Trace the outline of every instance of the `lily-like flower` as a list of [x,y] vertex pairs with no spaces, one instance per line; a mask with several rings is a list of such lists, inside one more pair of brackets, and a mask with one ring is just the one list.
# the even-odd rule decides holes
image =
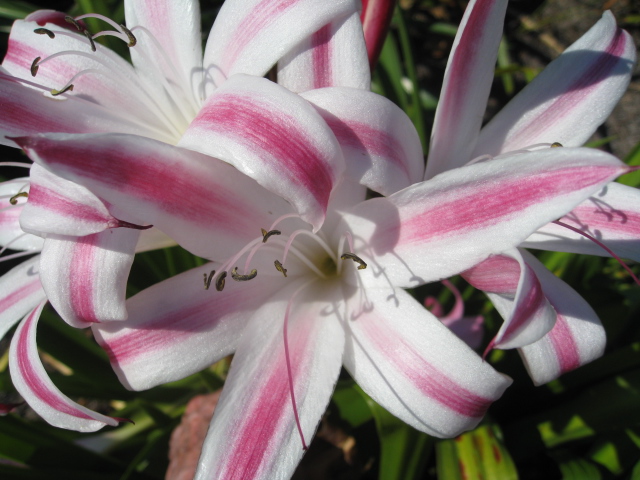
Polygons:
[[[470,162],[551,147],[576,147],[585,143],[608,116],[628,86],[636,59],[635,47],[629,34],[617,27],[612,14],[606,11],[601,20],[543,71],[494,118],[481,129],[481,122],[490,88],[508,0],[476,0],[470,2],[455,40],[449,60],[432,135],[426,178]],[[522,249],[515,249],[490,259],[463,274],[473,285],[487,292],[505,321],[489,348],[518,348],[535,383],[540,385],[603,354],[605,343],[605,333],[595,313],[575,291],[551,274],[534,258]],[[596,238],[620,256],[638,260],[640,255],[637,221],[640,216],[640,191],[620,184],[610,183],[559,220]],[[549,223],[530,236],[521,246],[607,256],[605,250],[577,233],[555,223]]]
[[[202,55],[198,1],[173,1],[161,2],[124,2],[128,29],[98,15],[115,29],[91,35],[80,18],[72,19],[54,11],[39,11],[13,24],[7,53],[0,69],[0,96],[3,106],[0,143],[17,147],[12,137],[47,132],[112,135],[127,132],[141,139],[152,138],[171,150],[191,127],[188,148],[204,150],[215,140],[215,155],[232,163],[240,140],[258,119],[246,110],[257,105],[268,109],[284,99],[277,96],[260,106],[260,93],[242,90],[225,105],[214,92],[230,76],[238,72],[262,76],[302,40],[325,27],[353,39],[339,57],[330,55],[326,68],[335,63],[351,64],[350,57],[365,51],[364,40],[354,35],[358,15],[353,0],[329,2],[313,0],[233,0],[225,3],[209,37],[209,44]],[[155,229],[141,232],[139,225],[121,220],[116,208],[79,185],[59,177],[36,165],[31,168],[31,177],[3,184],[2,201],[14,203],[1,210],[0,241],[8,248],[43,253],[16,268],[1,278],[0,331],[3,335],[22,317],[27,315],[14,337],[11,355],[13,381],[22,395],[46,420],[58,426],[85,431],[94,430],[115,420],[90,414],[64,396],[51,383],[40,365],[35,344],[36,323],[44,302],[48,299],[66,322],[75,327],[87,327],[93,323],[126,320],[125,287],[134,252],[176,243]],[[105,34],[117,37],[129,44],[133,66],[93,40]],[[198,134],[198,120],[214,114],[224,118],[224,128],[211,136]],[[308,135],[309,122],[303,122],[313,108],[307,105],[306,114],[271,117],[271,122],[289,121],[299,124],[298,135]],[[318,222],[318,207],[303,201],[297,205],[305,218]],[[368,88],[369,70],[358,68],[353,87]],[[251,156],[255,161],[268,161],[263,150],[277,156],[268,143],[260,145]],[[297,181],[309,181],[294,175],[279,188],[295,190]],[[312,122],[326,124],[314,110]],[[276,105],[281,112],[293,104]],[[333,154],[339,154],[338,144],[333,143]],[[268,168],[252,164],[249,169]],[[75,152],[81,161],[85,154]]]

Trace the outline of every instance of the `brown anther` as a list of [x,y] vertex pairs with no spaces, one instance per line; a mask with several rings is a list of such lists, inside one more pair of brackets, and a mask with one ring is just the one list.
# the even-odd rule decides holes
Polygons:
[[266,230],[261,228],[261,230],[263,237],[262,243],[266,243],[269,238],[274,235],[281,235],[281,231],[277,230],[266,231]]
[[120,26],[125,34],[128,38],[129,39],[128,46],[128,47],[132,47],[136,45],[137,44],[137,40],[135,36],[133,34],[125,25],[121,24],[120,25]]
[[38,63],[41,59],[41,57],[39,56],[34,59],[30,68],[30,71],[33,77],[35,77],[38,71],[39,67]]
[[215,281],[216,290],[218,291],[222,291],[224,289],[225,285],[225,279],[227,275],[227,271],[222,271],[217,277]]
[[212,279],[216,271],[214,270],[212,270],[208,276],[205,272],[203,275],[204,275],[204,282],[205,290],[208,290],[210,286]]
[[96,51],[96,47],[95,43],[91,34],[87,29],[83,30],[83,33],[85,36],[89,41],[91,46],[91,50],[94,52]]
[[284,268],[280,261],[276,260],[275,259],[274,264],[277,270],[283,274],[286,279],[287,276],[287,269]]
[[19,196],[20,197],[23,197],[28,198],[28,193],[26,192],[19,192],[10,198],[9,201],[11,205],[17,205]]
[[69,16],[65,16],[65,21],[73,25],[77,28],[78,31],[80,31],[84,30],[84,27],[76,20],[73,17]]
[[50,91],[51,95],[56,96],[63,94],[69,91],[73,91],[75,85],[71,84],[61,89],[63,90],[59,90],[53,89]]
[[551,148],[555,148],[562,147],[564,146],[559,142],[555,142],[551,144]]
[[120,219],[116,219],[117,221],[117,225],[115,225],[119,228],[128,228],[138,230],[147,230],[153,227],[153,225],[139,225],[121,220]]
[[239,282],[251,280],[257,276],[257,271],[256,269],[252,269],[249,274],[245,275],[239,274],[237,272],[237,267],[235,267],[231,272],[232,279]]
[[44,28],[36,28],[34,31],[34,33],[42,35],[45,34],[50,38],[54,40],[55,36],[54,32],[48,29]]
[[360,270],[366,269],[367,265],[361,258],[356,255],[352,253],[345,253],[341,255],[341,259],[345,260],[348,259],[352,260],[357,263],[358,263],[358,265],[357,269]]

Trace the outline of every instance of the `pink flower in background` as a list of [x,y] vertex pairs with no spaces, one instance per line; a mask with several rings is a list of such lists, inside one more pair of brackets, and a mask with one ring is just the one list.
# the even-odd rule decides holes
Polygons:
[[[510,156],[515,159],[524,152],[550,148],[556,143],[566,147],[576,147],[585,143],[608,116],[628,86],[636,59],[635,47],[630,36],[617,26],[611,12],[605,12],[601,20],[543,71],[482,129],[481,123],[493,77],[507,0],[476,0],[470,2],[456,37],[446,72],[431,139],[426,178],[473,161]],[[605,343],[604,331],[595,313],[577,293],[550,273],[534,258],[522,249],[514,249],[478,265],[463,276],[475,286],[485,291],[506,321],[488,348],[519,348],[534,383],[542,384],[603,354]],[[619,256],[639,260],[637,221],[640,217],[640,191],[611,182],[560,220],[600,239]],[[563,227],[550,223],[537,230],[520,246],[599,255],[608,255],[598,245]]]

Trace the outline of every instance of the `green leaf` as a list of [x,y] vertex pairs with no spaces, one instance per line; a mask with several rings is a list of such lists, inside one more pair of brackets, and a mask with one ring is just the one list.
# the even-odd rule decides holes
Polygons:
[[373,418],[372,411],[360,392],[353,380],[339,382],[333,395],[332,400],[339,412],[342,419],[349,423],[354,428],[362,425]]
[[[636,187],[640,186],[640,170],[639,170],[623,176],[618,179],[618,182],[626,185]],[[624,160],[628,165],[633,166],[640,166],[640,143],[638,143]]]
[[602,477],[601,473],[597,466],[588,460],[580,459],[574,459],[559,463],[559,467],[561,471],[563,480],[600,480]]

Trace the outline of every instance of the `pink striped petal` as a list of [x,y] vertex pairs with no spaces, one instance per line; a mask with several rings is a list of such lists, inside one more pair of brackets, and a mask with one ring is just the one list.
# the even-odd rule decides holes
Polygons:
[[564,282],[556,277],[531,255],[524,251],[526,263],[534,269],[543,286],[544,293],[558,313],[557,321],[553,329],[540,340],[519,350],[528,372],[536,385],[540,385],[550,381],[567,372],[573,370],[602,356],[604,352],[606,341],[605,331],[596,314],[586,301]]
[[36,331],[38,319],[45,304],[44,301],[36,308],[22,321],[15,334],[12,341],[9,354],[9,364],[13,383],[16,389],[33,409],[49,423],[57,427],[84,432],[91,432],[96,431],[107,425],[115,426],[119,423],[116,419],[96,413],[74,402],[67,397],[52,383],[40,361],[38,354],[36,340]]
[[29,192],[29,178],[18,178],[6,182],[0,183],[0,246],[7,246],[12,250],[26,250],[39,251],[42,247],[42,239],[30,234],[25,234],[20,225],[19,219],[27,201],[27,197],[15,197],[16,205],[12,205],[10,201],[13,196],[20,192]]
[[361,295],[353,295],[349,302],[350,317],[344,321],[348,331],[344,360],[345,366],[360,386],[377,402],[395,416],[417,429],[437,437],[452,437],[477,425],[493,401],[498,399],[511,381],[493,369],[405,291],[398,289],[390,297],[382,282],[379,296],[368,296],[368,304],[361,305]]
[[290,213],[291,209],[284,201],[266,191],[255,182],[227,164],[201,154],[140,137],[123,135],[47,135],[16,139],[31,157],[64,178],[85,186],[99,197],[120,209],[119,218],[136,224],[151,223],[196,255],[211,258],[226,258],[250,240],[260,235],[260,229],[269,227],[273,221],[284,213]]
[[127,313],[124,305],[127,279],[133,260],[135,246],[139,235],[139,231],[128,229],[112,229],[99,233],[82,237],[49,236],[45,241],[40,263],[42,284],[52,305],[64,320],[72,326],[79,328],[86,327],[96,322],[126,320]]
[[471,0],[466,10],[454,42],[445,73],[444,81],[433,127],[425,178],[431,178],[442,172],[466,164],[472,157],[472,153],[481,125],[492,82],[507,4],[507,0]]
[[525,262],[519,250],[513,249],[499,255],[493,256],[463,273],[463,277],[476,288],[485,291],[505,321],[490,345],[491,348],[508,349],[521,347],[532,343],[538,340],[552,329],[556,320],[556,313],[543,293],[542,287],[533,269]]
[[22,263],[0,277],[0,322],[0,339],[2,339],[9,329],[29,312],[46,299],[45,293],[42,289],[39,276],[39,257],[35,257]]
[[[562,218],[561,221],[581,230],[602,242],[621,257],[640,261],[640,190],[613,182],[605,186],[601,191],[587,199]],[[595,243],[580,235],[564,227],[554,224],[547,224],[531,235],[524,243],[525,247],[593,255],[608,256],[607,252]]]
[[539,227],[566,213],[613,178],[629,169],[612,156],[592,149],[566,149],[537,151],[468,166],[446,172],[431,180],[410,187],[387,198],[373,198],[355,207],[345,216],[346,228],[352,231],[356,240],[356,253],[373,268],[362,271],[362,276],[377,275],[382,270],[391,285],[409,287],[452,276],[479,263],[490,255],[515,247]]
[[361,19],[363,27],[367,49],[369,60],[370,70],[373,71],[383,47],[393,14],[396,2],[395,0],[362,0],[362,6]]
[[142,124],[135,123],[130,116],[125,117],[116,112],[78,97],[69,96],[53,98],[43,94],[49,90],[33,88],[0,71],[0,96],[3,100],[2,111],[0,118],[0,144],[12,146],[16,146],[14,142],[6,137],[35,134],[42,132],[89,133],[102,132],[126,132],[155,138],[164,136]]
[[424,163],[420,139],[412,123],[405,113],[388,99],[367,91],[336,87],[307,92],[301,95],[314,106],[330,127],[341,145],[347,169],[345,175],[371,189],[384,195],[389,195],[397,191],[421,180],[424,172]]
[[335,0],[328,2],[324,0],[239,0],[225,3],[220,10],[208,39],[204,57],[204,68],[208,78],[208,92],[221,85],[225,79],[237,73],[243,73],[262,76],[281,58],[298,43],[334,20],[349,15],[355,11],[355,3],[351,0]]
[[85,188],[55,175],[39,165],[35,164],[31,167],[29,200],[23,209],[20,219],[20,225],[24,231],[37,235],[46,236],[52,234],[75,236],[82,236],[100,232],[110,228],[116,228],[124,225],[109,213],[106,206],[93,194]]
[[[34,29],[40,28],[36,22],[17,20],[12,26],[7,53],[2,64],[8,73],[14,76],[43,86],[47,89],[62,89],[78,73],[86,70],[90,72],[73,79],[74,89],[62,97],[77,97],[106,108],[114,115],[118,112],[125,119],[162,129],[163,127],[147,91],[147,86],[141,82],[131,65],[115,53],[96,42],[97,51],[93,53],[87,39],[82,33],[70,31],[48,23],[46,27],[57,35],[54,39],[34,33]],[[41,57],[41,64],[34,79],[31,73],[32,63],[37,57]],[[47,57],[62,51],[71,53],[60,56],[44,62]],[[53,103],[57,99],[47,98]]]
[[93,325],[93,331],[99,343],[109,355],[113,367],[124,386],[132,390],[144,390],[160,384],[181,379],[207,367],[224,357],[234,352],[248,320],[254,311],[272,296],[276,290],[282,287],[282,283],[273,281],[274,277],[269,272],[280,275],[272,266],[267,272],[259,268],[258,276],[251,281],[239,283],[228,278],[224,290],[220,293],[211,285],[211,289],[205,290],[202,277],[218,267],[213,263],[180,274],[143,291],[128,300],[126,304],[129,315],[127,322],[115,322]]
[[636,48],[630,34],[617,27],[612,12],[606,11],[600,21],[545,69],[482,130],[473,156],[487,154],[491,155],[516,150],[533,144],[559,142],[566,146],[580,146],[588,140],[599,125],[603,123],[626,90],[633,72],[636,56]]
[[136,46],[130,49],[132,62],[139,74],[145,77],[152,88],[156,87],[155,95],[165,95],[162,83],[157,79],[164,78],[174,86],[171,94],[181,96],[181,100],[189,102],[194,107],[200,103],[202,80],[202,44],[200,10],[198,2],[191,0],[158,0],[151,2],[129,1],[125,3],[125,14],[127,26],[137,38]]
[[278,63],[278,83],[293,92],[301,92],[326,87],[338,86],[369,90],[371,77],[367,61],[367,52],[364,40],[362,26],[358,13],[354,12],[349,16],[326,25],[300,43]]
[[206,437],[195,479],[223,478],[229,480],[290,478],[303,453],[303,445],[297,430],[290,392],[283,336],[283,328],[288,303],[292,302],[287,327],[287,339],[291,368],[291,378],[302,431],[306,442],[310,442],[329,400],[340,371],[344,342],[344,331],[335,315],[327,311],[327,306],[339,301],[342,294],[340,288],[328,289],[315,284],[293,298],[294,292],[300,286],[295,284],[275,294],[271,302],[255,312],[240,343]]
[[179,146],[204,153],[228,162],[269,190],[282,197],[293,205],[303,219],[318,229],[323,221],[331,191],[339,179],[344,167],[339,145],[330,129],[311,105],[297,95],[263,78],[242,75],[238,75],[230,79],[209,98],[180,141]]

